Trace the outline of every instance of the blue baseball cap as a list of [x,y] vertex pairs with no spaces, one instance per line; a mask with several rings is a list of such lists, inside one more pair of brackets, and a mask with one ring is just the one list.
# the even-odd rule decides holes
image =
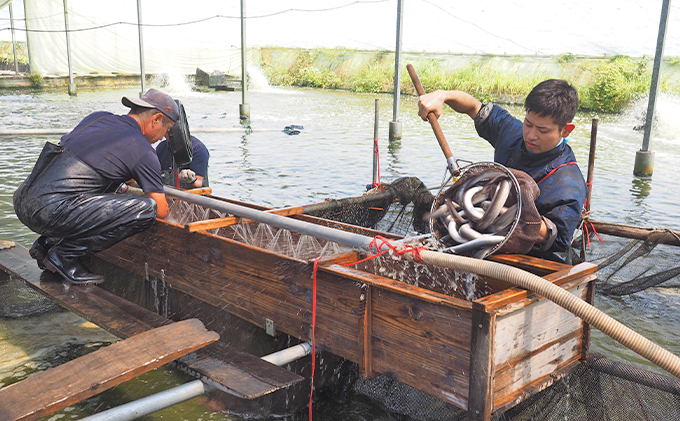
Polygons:
[[179,110],[177,105],[173,98],[157,89],[151,88],[139,99],[126,97],[122,97],[122,104],[130,108],[140,107],[145,108],[155,109],[164,114],[173,121],[177,121],[179,117]]

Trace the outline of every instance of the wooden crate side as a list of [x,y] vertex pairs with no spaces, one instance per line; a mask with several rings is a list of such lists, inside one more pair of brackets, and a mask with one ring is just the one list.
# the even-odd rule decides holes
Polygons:
[[[496,320],[496,330],[493,361],[495,366],[494,393],[494,408],[502,405],[509,400],[515,399],[518,391],[524,390],[525,386],[543,379],[547,381],[551,374],[558,373],[572,362],[580,358],[582,345],[583,321],[547,299],[540,299],[527,306],[521,307],[512,312],[499,315]],[[568,291],[582,299],[586,298],[588,283],[572,287]]]
[[[149,275],[159,279],[163,276],[168,286],[202,300],[263,328],[267,319],[273,320],[276,330],[309,341],[311,324],[312,296],[312,266],[303,262],[203,233],[190,233],[160,224],[152,230],[141,233],[99,254],[100,258],[115,264],[120,264],[122,255],[129,270],[142,275],[147,271]],[[317,310],[317,326],[324,325],[317,332],[317,341],[323,344],[327,337],[334,337],[329,342],[341,344],[345,348],[337,350],[338,355],[357,361],[356,343],[358,335],[357,321],[359,316],[352,306],[359,305],[358,286],[349,281],[339,285],[330,280],[328,285],[318,285]],[[162,248],[148,245],[158,241],[159,236],[167,240]]]
[[420,301],[406,295],[376,288],[372,294],[373,301],[372,344],[373,357],[372,364],[374,371],[382,373],[388,373],[395,379],[453,404],[466,409],[469,383],[471,310]]

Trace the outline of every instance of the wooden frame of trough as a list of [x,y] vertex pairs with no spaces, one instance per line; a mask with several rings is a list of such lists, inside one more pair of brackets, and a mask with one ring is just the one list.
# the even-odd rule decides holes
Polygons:
[[[359,364],[362,375],[369,377],[382,373],[468,411],[470,419],[489,420],[493,412],[506,410],[565,375],[587,356],[590,327],[579,319],[550,301],[496,279],[479,278],[493,293],[472,301],[411,285],[359,269],[345,266],[365,257],[356,252],[342,253],[320,259],[315,278],[312,261],[299,260],[202,231],[160,220],[153,228],[130,238],[99,254],[101,259],[143,276],[161,279],[170,287],[263,328],[268,323],[277,331],[307,342],[312,336],[312,302],[316,301],[316,350],[324,350]],[[541,276],[592,304],[596,266],[588,263],[570,266],[524,256],[495,256],[496,261],[516,266]],[[290,212],[290,217],[374,235],[373,231]],[[316,300],[312,295],[314,278],[317,284]],[[225,225],[236,222],[223,218]]]

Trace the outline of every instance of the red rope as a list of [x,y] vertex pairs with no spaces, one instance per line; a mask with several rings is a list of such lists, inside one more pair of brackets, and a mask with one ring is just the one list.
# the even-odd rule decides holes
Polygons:
[[571,162],[565,163],[560,165],[551,171],[544,177],[539,181],[537,182],[537,186],[538,185],[547,178],[554,174],[558,169],[566,165],[575,165],[578,163],[574,161]]
[[[597,232],[593,223],[588,220],[589,212],[588,213],[586,212],[588,199],[587,197],[585,203],[584,201],[583,215],[585,216],[583,226],[584,232],[586,236],[587,240],[587,246],[589,249],[590,245],[590,236],[588,230],[588,225],[589,223],[591,227],[593,232],[601,242],[604,242]],[[592,186],[592,182],[588,183],[587,182],[587,186]]]
[[[388,248],[368,257],[352,263],[343,265],[347,267],[355,265],[372,259],[380,256],[390,251],[391,251],[397,256],[403,257],[404,254],[408,253],[412,253],[414,261],[422,263],[423,261],[420,254],[421,250],[426,250],[426,247],[416,247],[405,245],[402,249],[398,249],[395,245],[392,244],[391,240],[381,236],[376,236],[371,242],[369,246],[377,251],[381,249],[383,246],[387,246]],[[379,240],[381,243],[377,244]]]
[[380,184],[380,167],[379,156],[378,139],[374,137],[374,149],[373,151],[376,155],[376,159],[378,170],[377,172],[378,178],[377,182],[372,183],[371,187],[374,188]]
[[310,397],[309,406],[309,421],[312,421],[313,410],[312,407],[314,387],[315,363],[315,328],[316,320],[317,298],[317,274],[318,262],[322,256],[318,256],[314,261],[313,270],[313,296],[312,319],[312,353],[311,358],[312,362],[311,381]]

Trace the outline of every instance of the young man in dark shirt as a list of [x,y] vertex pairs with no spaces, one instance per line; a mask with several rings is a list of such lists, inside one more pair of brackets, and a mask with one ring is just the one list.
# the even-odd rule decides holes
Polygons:
[[555,259],[554,253],[567,250],[579,221],[587,193],[586,185],[571,148],[567,143],[567,138],[576,126],[572,122],[578,107],[578,95],[575,89],[564,80],[551,79],[539,83],[525,99],[526,114],[523,121],[514,117],[506,110],[496,104],[482,102],[462,91],[437,91],[421,96],[419,100],[419,114],[425,121],[429,112],[433,112],[439,118],[445,103],[457,112],[469,115],[474,121],[478,134],[489,142],[495,149],[494,160],[503,165],[528,173],[538,185],[540,193],[534,204],[542,218],[539,238],[530,254]]
[[[106,112],[96,112],[85,117],[72,132],[62,137],[58,146],[50,143],[46,144],[31,174],[14,194],[14,209],[21,222],[41,235],[30,249],[31,256],[36,259],[40,267],[58,273],[71,284],[94,284],[103,282],[105,278],[89,271],[81,261],[83,257],[99,252],[130,236],[150,227],[157,217],[165,218],[169,212],[160,175],[160,165],[151,144],[163,138],[179,116],[177,105],[171,97],[155,89],[151,89],[139,99],[124,97],[121,102],[132,110],[126,115],[116,115]],[[114,193],[119,184],[135,179],[146,196]]]
[[[189,189],[204,187],[209,187],[208,174],[208,169],[209,153],[203,142],[193,136],[190,136],[192,147],[192,158],[190,163],[177,168],[174,162],[170,145],[167,139],[160,142],[156,148],[156,153],[161,166],[161,171],[164,183],[167,185]],[[181,170],[189,170],[189,179],[181,178],[179,174],[186,173]],[[193,180],[190,179],[193,174]]]

